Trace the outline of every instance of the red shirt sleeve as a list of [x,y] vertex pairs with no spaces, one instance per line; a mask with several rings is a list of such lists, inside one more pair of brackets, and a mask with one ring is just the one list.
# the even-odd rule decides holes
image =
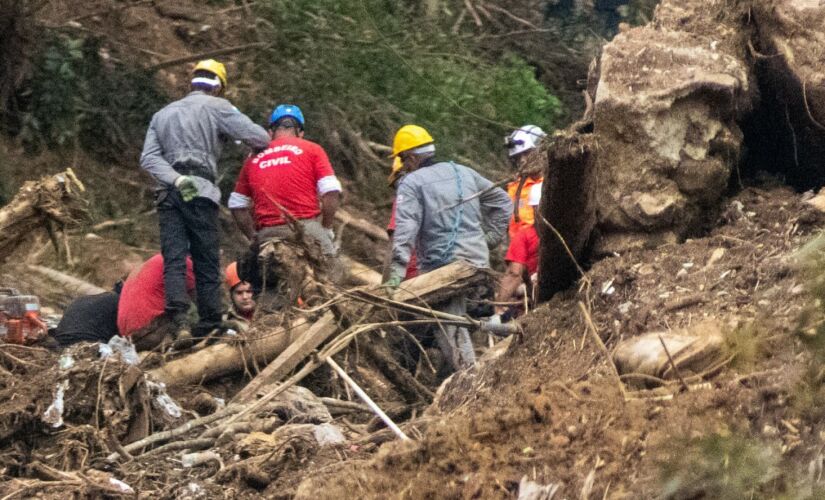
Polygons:
[[240,194],[248,197],[252,196],[251,190],[249,185],[248,172],[252,159],[251,155],[245,162],[240,172],[235,186],[234,191]]
[[316,181],[327,176],[334,176],[335,174],[327,154],[321,146],[314,144],[313,153],[313,167]]
[[387,226],[387,232],[390,233],[394,232],[396,228],[396,209],[397,201],[394,197],[393,201],[390,220]]
[[517,233],[512,239],[508,248],[505,258],[506,261],[521,264],[527,267],[529,258],[528,237],[528,231],[522,230]]

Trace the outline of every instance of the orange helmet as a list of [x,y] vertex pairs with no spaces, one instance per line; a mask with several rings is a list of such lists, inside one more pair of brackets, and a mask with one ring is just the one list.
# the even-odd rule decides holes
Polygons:
[[232,262],[226,267],[225,274],[225,278],[227,286],[231,290],[236,286],[242,282],[238,274],[237,269],[237,262]]

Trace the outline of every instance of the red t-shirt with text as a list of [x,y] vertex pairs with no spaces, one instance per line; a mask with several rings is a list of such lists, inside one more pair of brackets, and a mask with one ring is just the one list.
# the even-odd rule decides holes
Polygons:
[[265,150],[247,159],[239,175],[234,191],[251,199],[254,204],[253,212],[256,225],[258,229],[286,224],[281,208],[297,219],[307,219],[316,217],[321,213],[317,191],[317,183],[319,179],[335,175],[327,155],[320,145],[297,137],[285,137],[273,140]]
[[505,261],[521,264],[527,267],[528,274],[531,275],[537,272],[538,268],[539,240],[538,234],[534,226],[528,226],[520,231],[512,238],[505,257]]
[[[135,332],[147,326],[165,311],[165,291],[163,277],[163,257],[158,254],[148,260],[137,270],[130,274],[123,285],[118,305],[117,324],[120,336],[130,336]],[[186,291],[191,295],[195,287],[195,280],[191,258],[186,257]]]

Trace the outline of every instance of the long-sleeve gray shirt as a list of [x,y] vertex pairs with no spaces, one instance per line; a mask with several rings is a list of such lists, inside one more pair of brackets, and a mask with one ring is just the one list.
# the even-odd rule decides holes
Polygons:
[[[198,165],[211,175],[213,179],[217,178],[217,162],[227,139],[239,140],[254,149],[262,149],[266,147],[270,139],[264,128],[256,124],[225,99],[208,95],[200,91],[192,91],[187,96],[166,106],[154,115],[148,128],[139,164],[159,182],[161,188],[172,186],[180,175],[172,166],[176,164]],[[199,196],[208,198],[220,204],[220,191],[214,183],[201,176],[194,175]]]
[[506,192],[500,188],[491,189],[480,196],[460,204],[458,202],[492,187],[493,183],[469,168],[452,162],[440,162],[419,169],[405,176],[398,187],[396,213],[396,227],[393,239],[391,272],[397,276],[403,276],[414,248],[417,254],[419,271],[427,272],[457,260],[464,260],[479,267],[489,267],[488,241],[496,245],[504,237],[513,208],[512,202]]

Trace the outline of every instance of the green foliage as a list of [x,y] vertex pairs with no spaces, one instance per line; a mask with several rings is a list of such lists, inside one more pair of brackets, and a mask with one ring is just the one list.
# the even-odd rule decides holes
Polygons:
[[47,37],[38,56],[34,62],[34,70],[28,95],[22,96],[23,125],[20,136],[30,149],[78,146],[106,160],[121,160],[125,154],[134,154],[141,146],[145,127],[154,111],[165,102],[165,98],[156,87],[150,74],[103,58],[98,40],[60,36]]
[[825,271],[825,236],[820,235],[802,248],[795,256],[795,260],[799,263],[807,290],[810,294],[812,303],[802,312],[797,329],[798,338],[806,348],[809,356],[804,369],[791,394],[792,404],[797,414],[811,422],[819,422],[825,415],[825,342]]
[[495,61],[482,59],[472,38],[452,34],[450,29],[400,0],[274,0],[257,4],[257,13],[270,28],[263,37],[272,42],[271,50],[261,52],[252,66],[241,70],[268,84],[261,90],[245,95],[250,105],[271,107],[282,101],[301,105],[307,117],[307,136],[327,147],[338,170],[364,188],[362,194],[375,199],[386,198],[386,190],[371,188],[384,183],[390,162],[368,152],[363,139],[389,145],[395,130],[405,123],[416,123],[428,128],[436,139],[441,157],[471,162],[492,174],[491,165],[504,164],[503,136],[514,128],[531,122],[551,131],[560,118],[561,103],[536,80],[535,72],[525,61],[510,53]]
[[710,498],[724,500],[736,500],[744,498],[770,498],[774,495],[764,495],[763,488],[779,476],[779,453],[767,444],[740,436],[716,434],[682,443],[674,443],[671,459],[661,464],[662,484],[662,497],[670,499],[699,498]]
[[757,364],[765,355],[765,340],[767,337],[766,331],[760,329],[758,322],[751,322],[724,333],[723,357],[726,358],[733,356],[732,367],[745,371],[753,369]]

